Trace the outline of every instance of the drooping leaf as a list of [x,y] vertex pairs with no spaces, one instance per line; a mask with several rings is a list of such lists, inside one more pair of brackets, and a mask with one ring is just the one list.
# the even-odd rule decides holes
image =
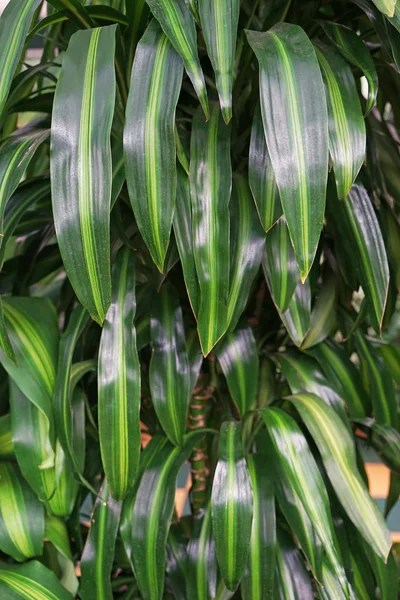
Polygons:
[[35,11],[40,4],[41,0],[16,0],[8,2],[0,18],[0,46],[2,50],[0,60],[0,117],[2,114],[13,77],[18,66],[25,41],[25,38],[29,28]]
[[252,600],[256,598],[273,598],[276,546],[276,521],[273,480],[270,471],[261,455],[249,455],[246,460],[253,493],[253,518],[248,561],[241,584],[241,593],[244,600]]
[[198,4],[200,19],[208,54],[214,69],[221,110],[225,123],[229,122],[232,116],[232,100],[233,70],[236,48],[236,41],[240,7],[240,0],[199,0]]
[[306,279],[314,259],[321,231],[324,213],[328,167],[328,119],[324,88],[315,53],[311,43],[304,31],[296,25],[281,22],[265,33],[247,31],[247,38],[260,63],[260,95],[262,116],[267,144],[284,212],[302,280]]
[[266,142],[261,114],[260,106],[258,104],[254,114],[251,132],[249,155],[249,183],[255,202],[260,221],[265,231],[269,230],[279,218],[282,214],[282,207],[280,202],[278,190]]
[[190,181],[192,209],[193,247],[196,267],[200,288],[200,303],[198,317],[198,330],[203,353],[205,357],[225,332],[228,326],[227,315],[227,307],[229,288],[230,245],[229,240],[229,215],[228,208],[231,191],[230,127],[224,124],[218,105],[212,104],[210,121],[205,124],[201,111],[197,111],[193,123],[191,143]]
[[327,100],[329,132],[329,148],[336,180],[337,192],[339,199],[344,199],[348,194],[365,158],[366,144],[366,131],[360,101],[351,68],[337,52],[319,42],[315,47],[324,80]]
[[111,495],[117,500],[122,500],[130,490],[134,482],[138,468],[140,451],[140,424],[139,420],[140,404],[140,369],[136,346],[136,336],[134,321],[136,308],[135,289],[135,272],[134,257],[132,251],[126,247],[118,253],[113,269],[111,305],[107,312],[102,332],[99,351],[98,380],[99,395],[98,400],[100,445],[104,469]]
[[383,518],[377,506],[370,497],[357,469],[354,443],[348,431],[334,411],[315,395],[306,393],[301,393],[290,398],[310,432],[318,448],[328,476],[343,507],[351,520],[364,538],[370,545],[376,554],[386,561],[391,545],[390,535]]
[[212,521],[218,562],[224,582],[228,590],[235,591],[241,580],[246,566],[250,545],[253,515],[253,497],[251,483],[243,452],[242,437],[242,425],[237,422],[224,422],[221,426],[218,455],[218,461],[213,481],[211,505]]
[[187,580],[186,584],[188,600],[207,600],[216,596],[217,568],[218,570],[215,549],[215,542],[212,533],[211,506],[211,501],[208,501],[206,505],[195,518],[194,528],[187,549]]
[[110,135],[115,99],[115,76],[114,69],[115,25],[76,32],[71,38],[63,63],[57,85],[53,110],[51,134],[51,178],[54,221],[59,247],[68,276],[79,300],[97,322],[102,323],[110,302],[111,287],[110,272],[110,213],[112,178],[112,169]]
[[61,584],[54,573],[39,562],[35,560],[21,565],[13,565],[3,562],[0,563],[0,593],[8,600],[32,599],[39,600],[72,600],[72,596]]
[[368,99],[366,109],[366,115],[371,111],[376,102],[378,90],[378,78],[374,62],[367,47],[358,34],[345,26],[340,24],[324,20],[320,22],[321,26],[328,37],[337,47],[346,60],[361,70],[368,82]]
[[182,61],[162,31],[156,20],[152,20],[137,47],[131,75],[131,83],[126,112],[126,121],[124,131],[124,153],[126,177],[132,206],[139,229],[154,261],[162,273],[169,242],[176,197],[176,146],[174,128],[175,114],[183,73]]
[[44,508],[28,485],[23,479],[11,463],[0,462],[0,548],[2,552],[11,556],[18,561],[22,561],[40,555],[43,549],[44,531]]
[[235,174],[233,181],[233,191],[230,206],[230,250],[231,254],[230,277],[230,289],[228,301],[228,320],[230,331],[235,328],[239,319],[245,308],[250,293],[250,289],[261,263],[265,235],[260,225],[253,203],[247,181],[242,176]]
[[288,308],[295,292],[300,276],[289,234],[285,218],[282,216],[267,233],[266,240],[266,259],[264,263],[265,274],[267,278],[272,296],[276,305],[280,312],[285,312]]
[[206,87],[202,70],[200,64],[198,55],[197,46],[195,22],[191,14],[188,6],[186,0],[146,0],[153,14],[162,27],[170,42],[181,56],[187,73],[191,80],[207,120],[209,117],[209,111]]
[[216,354],[223,372],[226,378],[232,399],[239,412],[239,416],[243,417],[247,411],[254,409],[256,405],[259,367],[259,360],[257,347],[253,332],[250,326],[238,326],[233,333],[227,333],[222,341],[218,346],[216,350]]
[[113,563],[116,537],[119,525],[122,503],[112,499],[106,479],[104,480],[95,503],[89,532],[81,559],[81,569],[82,573],[79,594],[82,600],[112,600],[113,596],[110,578]]
[[317,292],[317,296],[311,314],[310,328],[302,344],[302,349],[305,350],[321,342],[334,332],[336,324],[336,313],[335,309],[336,299],[336,280],[334,276],[330,276],[327,280],[324,281],[321,289]]
[[310,284],[307,279],[304,283],[298,282],[294,293],[291,299],[288,307],[284,313],[279,313],[282,321],[290,337],[296,346],[301,346],[309,330],[311,323],[311,293]]

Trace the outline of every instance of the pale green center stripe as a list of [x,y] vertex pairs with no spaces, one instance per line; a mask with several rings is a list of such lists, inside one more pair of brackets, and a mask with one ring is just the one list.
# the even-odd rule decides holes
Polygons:
[[236,509],[234,499],[236,495],[235,489],[236,485],[235,462],[235,454],[234,450],[235,442],[235,433],[233,427],[230,427],[227,434],[227,459],[228,463],[227,484],[226,492],[228,497],[228,501],[226,509],[226,528],[225,532],[226,538],[227,567],[229,579],[232,580],[234,575],[235,565],[235,555],[236,543],[237,527],[235,523]]
[[3,522],[11,541],[19,552],[24,556],[30,557],[34,555],[34,550],[31,539],[27,534],[27,525],[26,520],[21,516],[24,514],[26,518],[26,511],[25,506],[21,506],[16,497],[16,485],[22,500],[22,491],[17,480],[11,480],[9,468],[4,464],[1,469],[0,509],[3,518]]

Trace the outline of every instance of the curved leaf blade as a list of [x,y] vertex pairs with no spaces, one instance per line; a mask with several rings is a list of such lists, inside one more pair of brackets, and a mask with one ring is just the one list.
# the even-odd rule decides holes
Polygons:
[[376,7],[385,15],[392,18],[395,12],[395,8],[397,3],[397,0],[372,0]]
[[325,95],[322,78],[311,42],[300,26],[284,23],[280,23],[265,33],[247,31],[247,38],[260,63],[260,97],[265,136],[283,208],[302,281],[306,279],[313,262],[319,240],[324,215],[328,166],[328,121]]
[[176,144],[174,127],[175,121],[175,111],[183,75],[183,68],[181,59],[169,42],[156,20],[152,20],[137,47],[131,75],[131,83],[126,112],[126,123],[124,129],[124,155],[127,184],[132,206],[139,229],[157,267],[162,273],[169,242],[176,197]]
[[38,561],[31,561],[21,565],[12,565],[4,562],[0,562],[0,592],[10,600],[17,600],[21,598],[28,600],[35,598],[35,600],[72,600],[72,596],[61,584],[54,573],[48,569]]
[[115,83],[114,58],[116,25],[79,31],[72,36],[64,58],[56,90],[53,110],[51,134],[51,182],[54,220],[59,247],[68,276],[79,300],[97,322],[101,324],[110,303],[111,286],[110,271],[110,212],[112,181],[112,165],[110,137],[115,98]]
[[[217,565],[215,549],[215,542],[212,533],[211,506],[211,501],[208,502],[204,509],[196,516],[193,531],[187,549],[187,580],[186,584],[188,600],[208,600],[215,597],[216,593],[217,573],[218,568]],[[195,586],[192,582],[196,582]]]
[[277,578],[277,597],[280,600],[311,600],[314,596],[311,581],[300,552],[295,546],[289,535],[281,529],[278,533],[276,574]]

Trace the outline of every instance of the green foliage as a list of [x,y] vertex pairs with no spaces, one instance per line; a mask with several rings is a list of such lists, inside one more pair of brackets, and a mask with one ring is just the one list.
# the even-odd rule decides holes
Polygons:
[[[400,375],[398,288],[400,280],[400,0],[50,0],[10,0],[0,20],[0,592],[2,598],[109,600],[219,600],[398,599],[397,557],[385,519],[396,502],[400,488],[400,420],[398,414]],[[392,473],[385,517],[368,492],[360,445],[372,447]],[[180,468],[190,464],[191,486],[184,516],[174,503]],[[26,63],[26,53],[35,35],[44,42],[39,64]]]

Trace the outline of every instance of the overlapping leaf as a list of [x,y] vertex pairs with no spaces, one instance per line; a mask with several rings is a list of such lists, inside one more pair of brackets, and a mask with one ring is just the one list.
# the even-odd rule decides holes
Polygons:
[[11,600],[36,598],[34,600],[72,600],[72,596],[68,591],[64,589],[54,573],[39,562],[35,560],[21,565],[13,565],[3,562],[0,563],[0,592],[6,597]]

